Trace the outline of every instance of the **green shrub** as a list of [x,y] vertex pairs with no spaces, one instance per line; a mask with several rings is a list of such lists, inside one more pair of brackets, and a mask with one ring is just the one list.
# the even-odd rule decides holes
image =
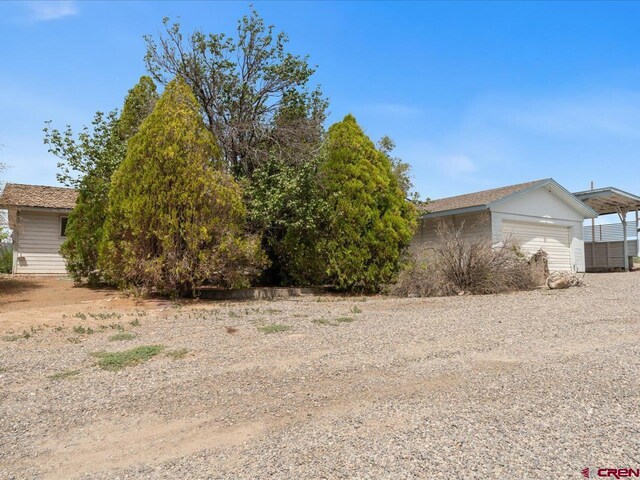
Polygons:
[[254,173],[248,186],[249,210],[252,224],[263,233],[263,245],[271,261],[271,266],[265,274],[265,283],[291,285],[318,285],[323,283],[326,276],[324,259],[317,253],[316,249],[322,223],[326,215],[326,203],[322,197],[317,180],[317,172],[318,162],[311,160],[303,162],[299,165],[289,165],[284,162],[273,160],[259,167]]
[[376,148],[359,126],[353,116],[347,115],[344,120],[329,127],[324,147],[319,179],[328,205],[328,227],[319,244],[319,249],[327,263],[327,271],[331,283],[341,290],[375,291],[393,278],[401,265],[401,258],[413,235],[416,223],[416,212],[414,206],[408,202],[395,174],[389,156]]
[[5,245],[0,244],[0,273],[7,274],[12,273],[13,259],[13,251],[11,246]]
[[221,167],[220,154],[214,137],[204,126],[197,102],[188,86],[181,80],[175,80],[169,84],[153,110],[129,142],[127,156],[113,176],[109,199],[110,203],[103,240],[100,247],[100,265],[109,279],[121,287],[132,287],[174,296],[192,293],[198,287],[206,284],[224,287],[245,287],[259,273],[266,262],[258,240],[245,234],[247,214],[240,187]]

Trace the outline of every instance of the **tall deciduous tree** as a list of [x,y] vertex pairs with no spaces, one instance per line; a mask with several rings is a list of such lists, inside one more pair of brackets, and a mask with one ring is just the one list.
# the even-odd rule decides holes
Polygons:
[[153,111],[130,140],[126,157],[114,175],[109,197],[109,211],[100,252],[100,265],[111,280],[122,286],[131,286],[173,295],[185,294],[204,284],[232,287],[247,285],[249,281],[264,266],[264,256],[259,247],[259,241],[245,234],[246,210],[239,185],[219,166],[220,152],[215,139],[203,123],[197,101],[184,81],[178,79],[169,83]]
[[[251,175],[255,168],[269,159],[276,152],[286,162],[300,162],[309,159],[300,155],[298,144],[308,144],[310,139],[320,140],[327,104],[318,87],[310,90],[309,83],[315,70],[309,66],[307,58],[292,54],[286,51],[288,39],[285,33],[274,33],[274,26],[265,26],[264,20],[253,11],[238,22],[237,34],[235,38],[220,34],[206,34],[198,30],[185,37],[178,23],[170,24],[168,18],[164,19],[165,32],[157,38],[146,36],[147,48],[145,59],[148,70],[159,83],[165,83],[176,77],[183,78],[192,89],[200,105],[208,127],[220,145],[227,168],[238,178]],[[283,110],[290,112],[295,107],[296,115],[283,114]]]
[[85,127],[77,137],[69,125],[63,133],[56,129],[45,128],[45,142],[49,147],[49,151],[60,158],[58,179],[62,184],[78,189],[78,198],[74,209],[69,216],[66,232],[67,237],[61,248],[61,252],[65,258],[68,271],[77,282],[86,279],[91,283],[99,281],[100,275],[97,267],[98,257],[98,245],[102,235],[108,201],[108,194],[113,173],[125,157],[128,139],[135,133],[141,123],[151,111],[157,100],[156,86],[149,76],[143,76],[137,84],[129,91],[121,115],[115,110],[105,115],[100,112],[96,113],[91,128]]
[[409,202],[393,171],[391,162],[387,154],[378,150],[361,129],[353,116],[347,115],[342,121],[330,126],[327,135],[319,175],[329,213],[327,231],[320,241],[318,249],[326,260],[329,279],[338,288],[374,291],[392,280],[399,267],[402,254],[410,242],[415,228],[416,214],[413,205]]

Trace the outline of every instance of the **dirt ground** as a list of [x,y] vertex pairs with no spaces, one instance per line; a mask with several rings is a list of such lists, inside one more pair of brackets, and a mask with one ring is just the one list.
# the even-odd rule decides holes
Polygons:
[[[0,279],[0,479],[89,479],[418,478],[581,478],[582,468],[640,467],[640,300],[640,272],[586,275],[587,286],[561,291],[538,290],[519,294],[423,299],[318,296],[254,302],[175,302],[129,298],[112,291],[77,288],[66,279]],[[119,370],[101,368],[101,352],[124,352],[137,347],[152,349],[156,354]]]
[[134,297],[122,294],[113,289],[76,287],[70,278],[55,276],[20,276],[0,275],[0,331],[18,330],[46,324],[63,325],[67,324],[66,317],[79,312],[95,312],[116,310],[126,312],[137,310],[154,310],[170,304],[170,302],[159,300],[141,300]]

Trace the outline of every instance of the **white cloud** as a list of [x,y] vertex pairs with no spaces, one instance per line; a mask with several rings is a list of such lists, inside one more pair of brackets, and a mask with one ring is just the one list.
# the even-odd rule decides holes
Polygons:
[[42,0],[40,1],[31,1],[25,2],[30,14],[30,20],[37,22],[42,22],[60,19],[65,17],[77,15],[78,13],[77,4],[75,0]]

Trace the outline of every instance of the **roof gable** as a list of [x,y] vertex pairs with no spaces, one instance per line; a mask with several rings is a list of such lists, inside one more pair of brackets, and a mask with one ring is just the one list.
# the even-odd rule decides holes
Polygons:
[[418,208],[426,214],[433,214],[437,213],[454,211],[472,209],[482,209],[487,208],[489,204],[497,201],[546,181],[546,180],[539,180],[487,190],[434,200],[427,203],[427,204]]
[[0,197],[0,207],[5,208],[27,207],[36,208],[63,209],[70,210],[74,208],[78,194],[75,189],[68,188],[34,185],[7,183]]
[[508,200],[541,187],[546,186],[558,197],[587,218],[597,217],[597,213],[590,207],[582,202],[553,179],[547,178],[478,192],[435,200],[421,207],[425,217],[436,217],[476,211],[490,209]]

